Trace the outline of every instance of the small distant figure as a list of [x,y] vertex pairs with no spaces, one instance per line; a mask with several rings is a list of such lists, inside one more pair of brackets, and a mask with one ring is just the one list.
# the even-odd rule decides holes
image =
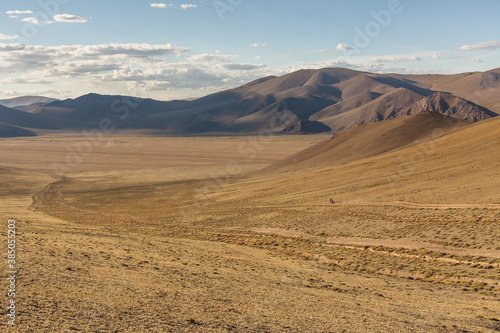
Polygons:
[[332,198],[329,199],[330,204],[334,204],[334,202]]

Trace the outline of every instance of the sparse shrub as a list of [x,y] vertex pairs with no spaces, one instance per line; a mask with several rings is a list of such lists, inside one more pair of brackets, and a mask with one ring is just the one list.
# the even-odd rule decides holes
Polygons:
[[474,282],[470,284],[470,288],[475,291],[477,291],[484,288],[487,284],[486,283],[475,281],[477,282]]

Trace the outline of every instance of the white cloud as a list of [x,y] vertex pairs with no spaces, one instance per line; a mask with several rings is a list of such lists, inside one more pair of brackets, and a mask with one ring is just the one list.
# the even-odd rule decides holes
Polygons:
[[33,14],[33,11],[29,10],[22,11],[20,10],[14,10],[12,11],[7,11],[6,14],[11,15],[16,15],[29,14]]
[[499,49],[500,47],[500,41],[494,41],[490,42],[480,42],[474,45],[465,45],[459,48],[459,50],[463,51],[476,50],[492,50]]
[[[281,65],[270,67],[260,63],[260,56],[251,55],[249,63],[238,61],[239,57],[214,50],[210,53],[193,54],[188,48],[165,44],[161,45],[145,44],[62,45],[56,46],[24,45],[16,42],[0,44],[0,94],[6,90],[24,91],[30,89],[63,89],[69,87],[75,89],[72,95],[82,94],[91,91],[98,91],[105,94],[125,94],[162,99],[167,99],[177,96],[193,97],[234,87],[252,80],[271,75],[281,75],[300,69],[309,68],[341,67],[380,73],[417,73],[426,71],[404,67],[410,61],[416,62],[422,60],[431,61],[432,52],[415,55],[410,54],[396,55],[377,59],[367,56],[350,58],[348,63],[342,56],[335,59],[326,58],[321,62],[301,62],[297,59],[286,60],[294,56],[285,54],[281,56]],[[442,51],[435,52],[445,59],[449,53]],[[288,64],[294,60],[294,65]],[[477,65],[470,63],[470,67]]]
[[87,22],[87,20],[79,16],[70,14],[58,14],[53,17],[54,21],[58,22],[77,23],[83,23]]
[[13,78],[8,78],[3,81],[3,83],[10,84],[31,84],[29,85],[38,84],[50,84],[55,82],[53,81],[37,78],[31,78],[19,77],[15,77]]
[[453,55],[453,54],[446,57],[449,59],[456,60],[460,59],[464,59],[467,57],[463,55]]
[[224,68],[230,70],[241,70],[246,71],[253,70],[259,68],[265,67],[265,65],[261,64],[253,65],[255,64],[239,64],[230,63],[223,65]]
[[[289,72],[301,69],[313,69],[333,67],[339,67],[374,73],[390,73],[413,74],[427,74],[430,72],[425,69],[418,69],[392,66],[382,63],[373,63],[369,57],[357,57],[351,58],[348,63],[344,57],[339,57],[336,59],[318,62],[307,62],[293,67],[287,66],[288,72]],[[438,70],[434,70],[435,73],[444,71]]]
[[329,52],[325,49],[315,49],[311,50],[306,50],[306,52],[318,53],[322,54],[326,54]]
[[346,44],[339,43],[336,48],[338,50],[346,51],[354,49],[352,47]]
[[436,54],[434,54],[430,57],[434,60],[436,60],[440,59],[440,55]]
[[68,94],[74,90],[70,89],[47,89],[45,90],[5,90],[1,92],[1,94],[4,98],[7,97],[13,97],[30,95],[39,96],[61,96],[63,95],[69,97]]
[[203,62],[222,61],[226,61],[239,57],[236,55],[223,55],[219,53],[215,54],[198,54],[187,56],[188,61],[199,62]]
[[15,51],[19,51],[24,50],[25,46],[26,45],[20,44],[12,44],[0,43],[0,52],[6,52]]
[[76,75],[89,72],[96,73],[105,70],[113,70],[131,62],[135,62],[143,66],[150,66],[155,63],[164,61],[164,57],[170,55],[178,55],[188,51],[188,48],[176,47],[169,44],[158,45],[146,44],[113,44],[91,45],[48,46],[13,44],[0,44],[0,73],[11,73],[22,72],[28,69],[35,70],[48,70],[43,75],[47,76],[62,75]]
[[[91,58],[95,56],[112,56],[121,55],[133,58],[145,58],[184,53],[190,50],[188,48],[172,46],[170,43],[166,44],[119,44],[113,43],[111,44],[92,45],[84,46],[67,46],[68,52],[76,57]],[[63,49],[67,47],[62,46]],[[78,48],[82,48],[79,51]]]
[[198,6],[194,4],[181,4],[180,7],[181,5],[181,9],[186,10],[184,9],[195,8]]
[[167,6],[167,4],[163,3],[150,3],[150,7],[157,8],[166,8]]
[[481,59],[477,58],[473,58],[469,59],[470,62],[475,63],[481,63],[482,61]]
[[175,6],[174,4],[158,3],[150,3],[150,7],[155,8],[167,8],[180,9],[185,10],[191,8],[197,8],[198,6],[199,5],[193,4],[182,4],[179,6]]
[[16,39],[19,37],[16,35],[12,35],[14,36],[3,34],[4,33],[0,33],[0,40],[11,40]]
[[371,60],[371,63],[395,63],[406,62],[411,61],[411,62],[415,61],[419,61],[423,60],[419,57],[413,56],[409,57],[402,57],[382,58],[375,58]]
[[268,45],[269,44],[261,43],[253,43],[248,46],[253,47],[267,47]]
[[233,87],[258,78],[275,74],[282,70],[268,68],[263,64],[238,63],[234,60],[239,56],[219,53],[209,54],[197,54],[182,56],[190,49],[169,44],[160,45],[142,44],[65,45],[57,46],[25,45],[19,43],[5,44],[0,43],[0,86],[18,91],[24,90],[26,85],[50,85],[51,89],[62,89],[69,86],[79,87],[74,91],[83,92],[98,89],[103,93],[124,93],[128,89],[135,95],[145,91],[158,92],[148,96],[154,96],[171,90],[178,91],[197,91],[190,94],[199,94],[203,87],[203,94]]
[[346,62],[342,59],[334,59],[336,60],[332,60],[317,62],[309,62],[301,65],[297,68],[293,67],[289,71],[293,71],[301,69],[316,69],[320,68],[339,67],[351,68],[355,67],[353,65]]
[[29,17],[22,19],[23,22],[27,22],[31,23],[35,25],[37,25],[41,23],[39,20],[34,17]]

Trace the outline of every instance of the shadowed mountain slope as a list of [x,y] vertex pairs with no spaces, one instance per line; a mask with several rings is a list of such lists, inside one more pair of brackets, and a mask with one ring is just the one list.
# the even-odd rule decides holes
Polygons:
[[268,168],[269,170],[282,168],[291,169],[307,166],[330,165],[341,164],[380,154],[407,146],[429,138],[436,138],[448,132],[472,125],[468,122],[444,116],[431,112],[423,112],[414,116],[403,117],[389,121],[362,125],[335,135],[331,139],[324,141],[274,164]]
[[21,128],[6,124],[0,123],[0,138],[11,137],[20,137],[37,136],[34,132]]
[[2,106],[0,106],[0,122],[10,125],[29,128],[48,129],[59,129],[57,125],[49,118],[13,109]]

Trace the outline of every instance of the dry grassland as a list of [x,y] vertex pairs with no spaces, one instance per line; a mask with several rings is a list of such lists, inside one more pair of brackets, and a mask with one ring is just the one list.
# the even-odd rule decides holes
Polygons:
[[[278,137],[268,141],[242,137],[202,138],[118,137],[92,143],[92,150],[62,176],[53,174],[52,162],[63,163],[81,138],[40,138],[0,140],[0,217],[19,219],[19,313],[17,329],[9,331],[30,332],[339,332],[489,332],[500,331],[500,212],[498,192],[498,140],[476,152],[474,142],[480,142],[484,129],[465,133],[470,143],[469,153],[456,143],[458,132],[442,138],[427,155],[403,173],[397,173],[402,163],[423,150],[414,145],[401,150],[338,165],[309,164],[260,173],[252,172],[310,146],[322,137]],[[460,164],[450,169],[457,155],[461,156]],[[334,197],[336,204],[328,204],[328,197]],[[389,173],[399,178],[386,178]],[[466,178],[455,179],[457,173]],[[6,320],[0,324],[7,330]]]

